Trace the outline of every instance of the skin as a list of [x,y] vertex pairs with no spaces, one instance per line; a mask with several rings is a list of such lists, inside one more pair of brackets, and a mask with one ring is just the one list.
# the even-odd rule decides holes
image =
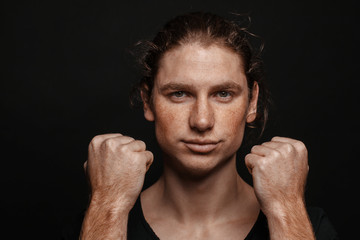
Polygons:
[[[249,102],[249,95],[246,77],[242,70],[240,58],[235,54],[226,49],[212,46],[203,48],[196,44],[185,47],[181,47],[166,53],[161,62],[152,93],[152,107],[145,104],[145,118],[149,121],[155,121],[155,127],[157,139],[162,149],[167,167],[175,168],[176,172],[181,171],[188,177],[208,176],[211,171],[221,164],[226,162],[234,157],[242,142],[246,120],[249,112],[256,113],[257,93],[257,88],[255,88],[253,101]],[[209,152],[205,149],[193,149],[199,147],[196,143],[211,142],[216,148]],[[212,148],[208,144],[203,147]],[[254,120],[249,117],[249,121]]]
[[145,174],[153,160],[153,154],[146,150],[146,146],[144,142],[119,134],[105,134],[94,137],[89,145],[88,154],[88,160],[84,163],[84,168],[89,180],[91,191],[90,203],[85,215],[80,235],[80,239],[127,239],[126,234],[128,215],[141,191],[144,181]]
[[[151,103],[143,93],[145,119],[155,122],[156,137],[163,152],[164,168],[163,174],[157,182],[141,194],[141,203],[145,217],[156,234],[162,239],[244,239],[251,229],[256,220],[261,209],[267,217],[271,239],[314,239],[313,232],[307,215],[303,198],[308,167],[306,146],[298,140],[280,137],[275,137],[270,141],[254,147],[244,160],[253,177],[254,187],[248,186],[236,172],[236,152],[242,143],[246,123],[255,120],[258,91],[258,84],[254,85],[251,100],[240,56],[228,49],[217,45],[203,46],[195,43],[174,48],[162,57],[152,93]],[[83,223],[81,239],[96,239],[100,237],[108,239],[126,239],[126,230],[128,214],[140,193],[146,171],[154,158],[143,142],[118,134],[106,134],[94,138],[89,147],[89,158],[85,167],[88,174],[92,191],[92,198]]]
[[[236,153],[242,142],[246,121],[252,121],[255,117],[258,91],[257,84],[254,88],[253,97],[250,102],[246,77],[241,67],[242,63],[238,56],[229,50],[215,45],[204,48],[195,44],[181,47],[166,53],[161,62],[158,74],[154,85],[151,105],[144,105],[145,118],[150,121],[155,121],[155,126],[157,139],[164,153],[164,173],[158,182],[142,194],[142,199],[144,214],[149,223],[161,239],[217,239],[225,237],[231,238],[244,238],[250,230],[259,212],[259,207],[252,189],[237,174],[235,165]],[[161,217],[157,215],[156,211],[162,211]],[[207,145],[202,143],[212,143]]]

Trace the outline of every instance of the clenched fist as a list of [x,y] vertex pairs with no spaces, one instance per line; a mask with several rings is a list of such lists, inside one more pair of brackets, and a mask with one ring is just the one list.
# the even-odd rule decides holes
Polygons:
[[146,146],[144,142],[119,134],[105,134],[94,137],[89,145],[88,156],[88,160],[84,165],[86,173],[88,176],[91,189],[91,204],[107,204],[116,208],[120,208],[125,211],[130,211],[140,193],[143,186],[146,171],[148,170],[153,160],[153,154],[146,150]]
[[245,157],[245,162],[253,178],[253,186],[257,197],[263,212],[266,214],[277,214],[290,204],[294,205],[303,201],[305,184],[309,168],[308,165],[308,161],[307,150],[304,144],[300,141],[288,138],[280,137],[275,137],[270,141],[253,147],[250,154]]

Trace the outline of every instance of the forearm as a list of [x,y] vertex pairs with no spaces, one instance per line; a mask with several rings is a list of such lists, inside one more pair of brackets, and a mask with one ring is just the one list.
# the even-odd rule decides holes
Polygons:
[[305,206],[304,202],[299,200],[299,201],[292,202],[287,204],[286,203],[279,207],[275,212],[267,214],[270,235],[270,239],[275,240],[279,240],[283,239],[290,240],[295,240],[299,239],[304,240],[316,240],[313,232],[312,225],[309,219]]
[[117,239],[126,240],[127,238],[128,211],[123,211],[120,209],[109,207],[109,206],[90,204],[90,205],[85,215],[79,239],[84,240],[107,239]]

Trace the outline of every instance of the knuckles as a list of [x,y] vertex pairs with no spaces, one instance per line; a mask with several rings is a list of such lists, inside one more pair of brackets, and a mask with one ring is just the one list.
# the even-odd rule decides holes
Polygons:
[[102,141],[102,136],[100,135],[96,135],[98,136],[94,136],[90,142],[89,146],[89,150],[92,150],[97,148],[97,146],[99,146]]
[[272,149],[272,151],[270,153],[270,157],[272,157],[274,159],[280,158],[282,155],[282,153],[277,149]]
[[106,149],[104,150],[116,149],[118,145],[118,141],[115,140],[111,138],[104,140],[101,144],[101,148]]
[[250,151],[252,152],[256,152],[259,147],[258,145],[254,145],[251,149]]
[[95,156],[95,159],[101,159],[105,160],[108,159],[119,160],[124,161],[131,165],[137,165],[141,164],[148,159],[149,154],[145,153],[146,145],[143,141],[139,140],[135,140],[134,138],[126,136],[122,136],[121,134],[106,134],[104,135],[100,135],[93,137],[89,145],[89,152],[90,156]]
[[271,161],[272,163],[272,159],[266,158],[261,158],[257,163],[258,170],[262,171],[260,172],[264,172],[268,171],[269,165],[271,164],[272,166]]
[[279,150],[284,154],[288,155],[289,154],[294,154],[295,152],[296,151],[294,146],[290,143],[283,143],[280,148]]
[[306,145],[301,141],[297,141],[295,145],[296,148],[298,152],[303,153],[307,155],[308,151]]
[[[281,153],[288,155],[289,154],[299,154],[306,153],[307,155],[307,149],[305,145],[302,141],[293,139],[288,139],[288,142],[284,141],[282,141],[278,149]],[[270,141],[279,141],[280,137],[275,137]],[[283,138],[286,139],[288,138]]]
[[128,151],[128,143],[135,141],[133,138],[121,135],[122,134],[106,134],[102,135],[98,135],[92,138],[91,142],[89,144],[89,152],[90,150],[94,151],[98,151],[98,149],[102,149],[102,151],[110,151],[112,152],[117,151],[124,152]]
[[273,162],[274,161],[292,159],[306,159],[308,153],[305,144],[301,141],[293,139],[277,137],[274,137],[270,142],[266,142],[260,145],[256,145],[251,148],[251,153],[256,155],[261,156],[260,160],[256,162],[262,165],[268,165],[267,161]]

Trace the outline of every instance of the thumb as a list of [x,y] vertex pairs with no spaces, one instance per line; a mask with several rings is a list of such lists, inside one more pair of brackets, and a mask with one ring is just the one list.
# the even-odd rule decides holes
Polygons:
[[85,161],[83,165],[83,170],[84,168],[85,175],[87,175],[87,161]]
[[257,156],[257,155],[250,153],[245,156],[245,164],[250,174],[252,175],[253,169],[255,167],[255,163]]
[[147,157],[146,166],[146,171],[148,171],[153,162],[154,158],[153,153],[149,151],[145,151],[146,156],[147,154],[146,159]]

